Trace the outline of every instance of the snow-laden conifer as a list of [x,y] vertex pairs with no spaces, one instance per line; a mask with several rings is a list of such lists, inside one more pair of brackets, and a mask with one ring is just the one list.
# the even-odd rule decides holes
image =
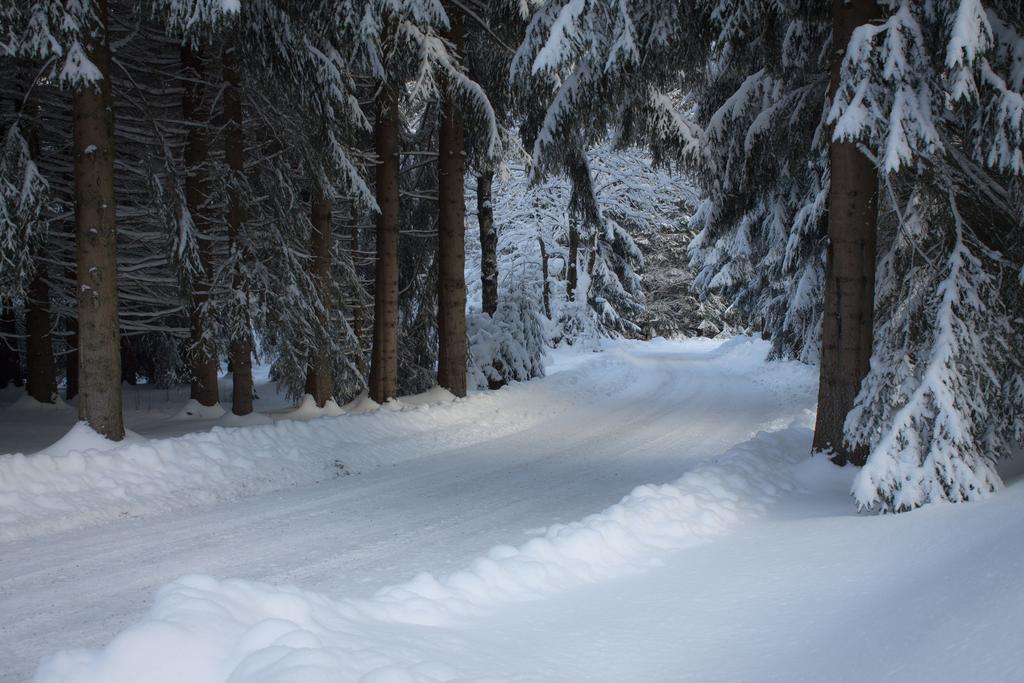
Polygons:
[[[624,140],[646,137],[658,159],[676,161],[695,172],[706,195],[692,222],[702,228],[690,247],[699,287],[727,294],[773,337],[777,354],[815,361],[819,351],[826,244],[824,230],[830,181],[827,151],[833,141],[855,141],[880,173],[879,266],[885,278],[875,309],[876,342],[870,371],[847,423],[846,438],[874,452],[854,492],[861,505],[901,510],[935,500],[973,500],[999,485],[990,463],[1019,444],[1020,365],[1010,350],[1020,336],[1021,206],[1022,75],[1019,7],[1012,2],[961,0],[921,3],[892,0],[881,3],[881,19],[855,29],[839,72],[835,99],[827,98],[831,53],[828,6],[796,0],[772,3],[715,2],[652,4],[553,0],[540,7],[514,64],[517,77],[550,76],[551,96],[533,153],[542,164],[565,166],[564,150],[580,135],[573,123],[585,119],[601,135],[611,127]],[[942,391],[957,398],[943,403]]]

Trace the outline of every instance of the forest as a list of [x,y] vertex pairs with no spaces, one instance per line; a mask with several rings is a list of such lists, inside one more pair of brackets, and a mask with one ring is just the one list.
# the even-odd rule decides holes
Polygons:
[[[0,8],[0,449],[0,536],[29,548],[32,536],[313,483],[398,461],[444,442],[488,452],[483,431],[496,438],[545,418],[551,444],[597,428],[610,404],[583,418],[575,406],[652,386],[615,410],[675,403],[677,428],[653,408],[618,425],[640,451],[677,440],[697,413],[731,435],[716,450],[736,449],[741,481],[740,510],[759,509],[792,488],[842,478],[839,513],[875,520],[940,504],[1015,499],[1024,422],[1024,7],[1018,0],[148,0],[11,0]],[[467,579],[386,589],[373,605],[338,606],[404,624],[448,622],[402,596],[473,605],[478,595]],[[88,679],[68,658],[43,667],[35,680],[133,680],[130,667]],[[496,546],[489,557],[501,579],[473,564],[474,581],[534,586]],[[242,668],[234,680],[311,680],[298,670]],[[182,580],[179,592],[224,597],[249,588]],[[349,420],[319,436],[285,424],[291,417]],[[448,680],[456,675],[414,668],[381,681]],[[672,480],[681,473],[652,463],[628,483]],[[174,408],[152,420],[139,407],[161,393]],[[731,484],[726,473],[700,473],[699,492]],[[218,442],[194,474],[182,474],[203,449],[205,430]],[[750,437],[766,455],[763,462],[738,446]],[[546,523],[593,508],[552,509]],[[66,448],[38,449],[70,429]],[[697,353],[715,371],[683,368]],[[988,672],[994,681],[1023,673],[1011,667]],[[620,503],[648,504],[641,486]],[[741,514],[716,497],[715,515]],[[368,680],[346,670],[330,680]],[[711,535],[705,520],[685,533]],[[732,680],[762,678],[739,670]]]

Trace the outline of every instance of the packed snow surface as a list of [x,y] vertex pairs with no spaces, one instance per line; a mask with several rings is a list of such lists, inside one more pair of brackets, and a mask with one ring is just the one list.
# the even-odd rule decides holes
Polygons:
[[[854,473],[808,457],[814,371],[796,364],[765,364],[765,343],[731,340],[611,344],[603,353],[558,352],[545,379],[455,402],[440,392],[376,409],[361,400],[340,416],[316,418],[306,404],[287,422],[154,440],[138,436],[115,448],[78,429],[40,455],[51,460],[89,452],[76,467],[38,475],[35,489],[20,489],[11,536],[36,536],[0,543],[0,659],[11,663],[0,679],[25,681],[45,654],[35,681],[128,682],[509,681],[1022,680],[1018,630],[1024,621],[1024,596],[1015,588],[1024,563],[1024,487],[1010,471],[1007,490],[985,504],[935,506],[901,516],[858,516],[849,494]],[[132,475],[161,481],[164,489],[129,488],[129,497],[109,494],[109,481],[130,481],[117,461],[158,444],[186,456],[197,477],[189,481],[157,456]],[[68,507],[91,513],[87,528],[66,532],[35,506],[60,481],[76,482]],[[331,454],[364,467],[360,476],[322,476]],[[246,467],[207,471],[214,451],[232,449]],[[274,448],[296,450],[281,466],[268,456]],[[219,440],[206,452],[197,439],[216,434]],[[130,500],[130,518],[114,521]],[[180,505],[161,497],[187,496]]]
[[[110,442],[80,422],[63,437],[38,453],[0,456],[0,539],[12,539],[57,530],[91,525],[122,517],[198,505],[333,478],[379,465],[427,455],[455,444],[464,446],[520,429],[543,414],[522,402],[515,422],[503,419],[492,396],[479,394],[457,404],[451,393],[438,388],[386,404],[380,414],[375,414],[380,406],[362,397],[351,405],[352,414],[344,419],[312,419],[343,416],[347,412],[332,401],[318,409],[310,396],[295,409],[268,415],[256,413],[243,417],[220,413],[190,401],[173,419],[208,419],[212,414],[222,426],[167,439],[146,439],[131,431],[123,443]],[[546,413],[557,407],[545,405]]]

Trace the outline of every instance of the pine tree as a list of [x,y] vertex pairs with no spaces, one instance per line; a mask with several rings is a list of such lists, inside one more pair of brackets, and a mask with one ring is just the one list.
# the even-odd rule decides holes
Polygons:
[[114,132],[110,50],[107,28],[108,20],[106,0],[97,0],[83,20],[80,70],[73,91],[77,263],[79,366],[80,393],[78,406],[80,418],[105,437],[117,441],[124,438],[121,393],[120,339],[118,321],[117,260],[114,186]]
[[[438,384],[458,396],[466,396],[467,341],[465,312],[466,306],[465,275],[465,201],[464,197],[465,159],[465,136],[463,115],[456,103],[450,84],[442,83],[443,95],[438,141],[438,202],[439,206],[438,229]],[[456,50],[461,50],[463,43],[463,18],[459,12],[452,12],[449,5],[450,28],[447,37]]]
[[[322,291],[329,291],[331,274],[332,226],[332,204],[319,189],[315,188],[312,200],[310,251],[312,257],[310,266],[311,274]],[[326,339],[311,349],[306,384],[306,393],[312,396],[317,407],[322,408],[328,400],[333,398],[334,386]],[[330,309],[320,311],[320,325],[326,329],[329,325],[326,318],[330,315]]]
[[1024,329],[1019,316],[1022,219],[1013,195],[1024,172],[1024,98],[1018,58],[1023,55],[1019,7],[1015,3],[952,1],[923,6],[905,2],[892,5],[882,23],[857,29],[843,67],[848,88],[837,96],[830,115],[849,136],[864,136],[882,172],[883,196],[891,208],[891,225],[881,241],[879,319],[871,368],[845,424],[848,442],[870,449],[870,458],[855,482],[854,494],[860,506],[889,511],[907,510],[939,499],[956,502],[982,498],[1001,486],[994,460],[1009,455],[1021,442],[1021,359],[1012,349]]
[[492,316],[496,313],[498,303],[498,292],[497,235],[494,219],[492,192],[494,175],[493,171],[486,171],[477,176],[476,193],[481,254],[482,305],[484,312]]
[[[352,309],[352,330],[356,343],[356,366],[360,376],[368,379],[368,374],[366,364],[364,336],[364,315],[365,305],[361,297],[354,301]],[[357,264],[362,258],[360,237],[361,231],[361,212],[356,204],[352,202],[349,242],[349,257],[352,261],[354,270],[358,270]]]
[[[869,367],[872,347],[878,200],[878,182],[874,162],[859,149],[857,140],[833,137],[829,147],[830,189],[829,193],[827,265],[825,278],[817,420],[813,448],[827,452],[836,464],[864,465],[867,455],[865,448],[849,449],[842,429]],[[840,85],[846,48],[855,29],[880,18],[880,9],[874,0],[861,0],[849,3],[844,0],[834,0],[832,6],[833,63],[831,68],[830,97],[834,97]]]
[[48,403],[54,402],[57,395],[56,376],[56,365],[53,350],[53,341],[51,333],[50,292],[45,272],[45,266],[40,264],[28,290],[26,324],[28,337],[27,348],[27,377],[26,388],[28,393],[39,402]]
[[68,349],[66,354],[64,363],[65,367],[65,401],[69,401],[77,397],[79,390],[79,368],[78,335],[77,320],[68,320],[66,323],[67,343]]
[[199,271],[195,276],[191,294],[190,331],[191,398],[203,406],[211,407],[219,403],[218,374],[218,358],[211,327],[214,243],[208,216],[210,162],[207,130],[209,116],[206,110],[204,57],[201,48],[187,43],[181,48],[183,76],[187,81],[183,87],[182,114],[188,128],[184,154],[185,196],[191,228],[196,236]]
[[[51,331],[51,303],[49,277],[46,263],[40,257],[41,253],[36,253],[33,259],[35,267],[31,281],[28,286],[26,301],[27,365],[26,389],[29,395],[41,403],[52,403],[56,398],[56,368]],[[38,129],[38,109],[29,91],[26,95],[27,107],[16,102],[16,109],[25,131],[25,140],[31,164],[35,163],[40,155],[40,143]]]
[[399,279],[399,162],[400,116],[397,86],[390,85],[383,87],[378,99],[378,111],[374,135],[375,147],[378,159],[376,171],[376,201],[379,208],[376,225],[376,250],[373,339],[369,387],[369,397],[379,403],[398,396],[398,339],[399,317],[398,313]]
[[232,375],[232,413],[241,417],[250,414],[253,408],[252,341],[251,323],[249,309],[249,294],[245,285],[244,268],[251,257],[242,231],[245,218],[241,194],[242,176],[245,170],[244,128],[241,75],[237,63],[239,49],[236,36],[235,41],[225,46],[221,56],[224,87],[222,97],[225,126],[224,153],[226,163],[231,175],[228,182],[227,231],[230,248],[229,257],[232,271],[231,320],[229,344],[229,359]]
[[476,206],[479,231],[483,312],[493,316],[498,308],[498,259],[497,255],[498,229],[494,219],[492,191],[496,172],[500,170],[500,157],[514,148],[515,120],[523,117],[528,104],[521,102],[509,80],[509,72],[514,51],[510,46],[518,44],[525,33],[529,12],[525,4],[511,1],[477,3],[467,12],[466,33],[464,44],[464,59],[469,77],[482,88],[495,113],[502,149],[491,155],[474,154],[471,148],[468,161],[476,177]]

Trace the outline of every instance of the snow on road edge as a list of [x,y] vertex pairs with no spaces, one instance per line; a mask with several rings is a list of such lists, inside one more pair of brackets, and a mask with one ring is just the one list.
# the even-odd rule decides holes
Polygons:
[[[514,385],[497,392],[480,392],[462,400],[436,389],[371,409],[365,400],[349,406],[347,415],[303,421],[284,419],[267,424],[194,432],[171,438],[148,439],[132,433],[119,444],[104,439],[80,422],[63,439],[37,454],[0,454],[0,541],[18,540],[65,530],[98,525],[124,517],[144,515],[224,501],[356,473],[385,464],[391,464],[478,443],[520,431],[555,416],[588,397],[577,392],[581,373],[617,365],[619,380],[629,383],[629,372],[622,363],[609,358],[592,362],[540,386]],[[538,394],[555,393],[555,400],[536,401]]]
[[44,662],[35,683],[158,683],[187,680],[194,683],[274,681],[360,681],[364,683],[465,680],[486,675],[490,682],[510,672],[465,672],[438,659],[437,652],[469,632],[464,627],[469,621],[508,602],[535,599],[586,584],[642,571],[667,553],[697,544],[764,514],[777,498],[800,487],[797,464],[805,459],[811,436],[805,419],[783,430],[762,433],[667,485],[643,485],[608,509],[568,525],[557,525],[519,547],[498,546],[463,571],[439,579],[423,573],[407,584],[383,589],[372,600],[335,600],[295,588],[198,576],[185,577],[161,590],[147,617],[115,638],[105,649],[62,652]]

